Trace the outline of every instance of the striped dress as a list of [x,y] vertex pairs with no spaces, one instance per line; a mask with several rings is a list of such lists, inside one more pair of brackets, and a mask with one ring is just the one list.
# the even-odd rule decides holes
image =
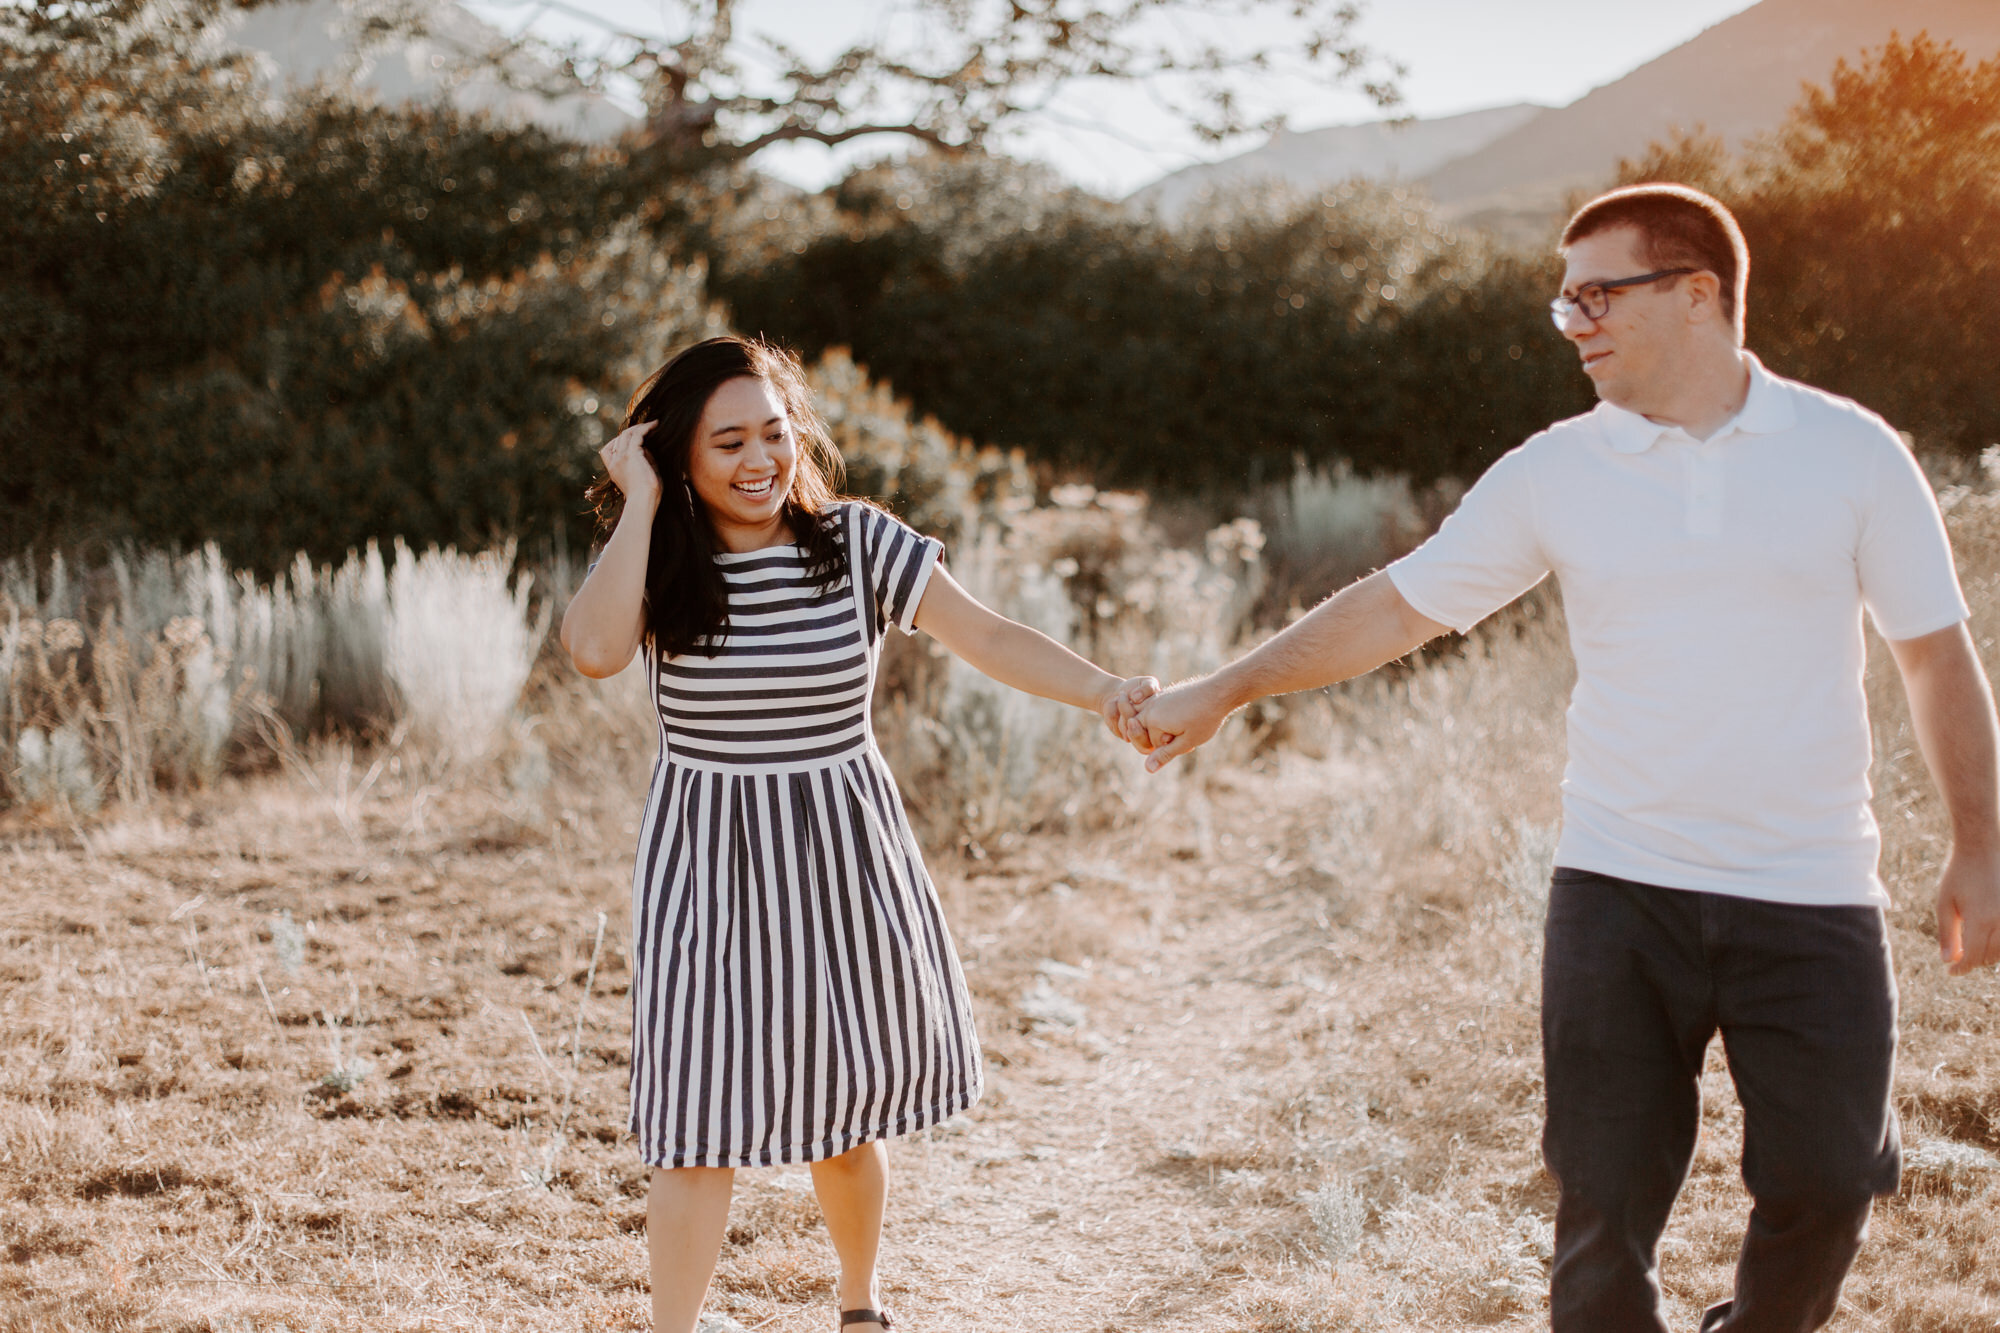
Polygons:
[[869,705],[882,636],[891,623],[908,632],[941,548],[878,509],[848,502],[831,508],[850,571],[824,590],[814,586],[799,546],[715,556],[729,588],[730,627],[717,655],[647,653],[662,737],[635,861],[631,1126],[653,1166],[751,1166],[824,1160],[868,1141],[917,1131],[970,1106],[982,1091],[981,1058],[961,969],[894,781],[872,736]]

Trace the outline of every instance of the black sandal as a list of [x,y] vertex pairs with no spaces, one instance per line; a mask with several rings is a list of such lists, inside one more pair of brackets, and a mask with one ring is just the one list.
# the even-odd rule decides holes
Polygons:
[[865,1308],[860,1308],[840,1312],[840,1326],[845,1327],[852,1324],[875,1322],[886,1332],[895,1327],[887,1313]]

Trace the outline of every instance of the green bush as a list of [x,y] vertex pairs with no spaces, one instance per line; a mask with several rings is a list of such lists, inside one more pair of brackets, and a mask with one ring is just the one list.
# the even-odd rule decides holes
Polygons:
[[431,108],[368,109],[329,98],[268,112],[237,65],[193,56],[198,34],[100,18],[52,41],[0,26],[0,171],[0,461],[0,549],[124,540],[191,548],[213,539],[231,560],[269,571],[298,551],[329,560],[375,536],[479,546],[511,533],[586,532],[578,498],[599,436],[636,351],[706,331],[710,318],[698,275],[679,270],[632,225],[621,160],[527,129],[505,129]]
[[1178,228],[1135,218],[1029,170],[979,158],[866,169],[840,185],[789,233],[779,226],[716,258],[715,285],[743,327],[761,329],[813,351],[840,344],[949,428],[1107,482],[1177,489],[1241,488],[1290,477],[1297,459],[1408,473],[1421,480],[1476,472],[1532,430],[1589,403],[1588,388],[1545,316],[1552,267],[1513,260],[1450,232],[1420,199],[1403,190],[1349,183],[1303,203],[1237,198]]

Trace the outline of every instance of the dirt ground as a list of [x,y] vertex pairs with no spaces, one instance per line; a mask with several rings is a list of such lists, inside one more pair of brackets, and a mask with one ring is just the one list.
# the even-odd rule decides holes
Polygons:
[[[478,791],[382,781],[362,799],[325,755],[316,780],[278,775],[98,826],[15,824],[0,845],[0,1330],[591,1330],[644,1328],[643,1171],[624,1128],[629,842],[636,812],[611,799],[530,810]],[[1183,776],[1152,814],[1111,832],[1013,835],[931,857],[980,1008],[989,1090],[970,1114],[897,1144],[886,1270],[890,1306],[911,1331],[1529,1329],[1541,1325],[1552,1190],[1539,1165],[1533,914],[1490,862],[1446,845],[1390,872],[1356,815],[1377,777],[1363,762],[1284,755]],[[2000,982],[1946,982],[1923,949],[1929,914],[1918,901],[1896,915],[1907,1018],[1900,1095],[1914,1157],[1903,1195],[1885,1203],[1835,1329],[2000,1330]],[[743,1173],[710,1309],[769,1333],[833,1329],[832,1261],[803,1168]],[[1718,1063],[1710,1071],[1703,1147],[1663,1256],[1667,1301],[1678,1330],[1725,1290],[1746,1203],[1734,1178],[1739,1116]]]

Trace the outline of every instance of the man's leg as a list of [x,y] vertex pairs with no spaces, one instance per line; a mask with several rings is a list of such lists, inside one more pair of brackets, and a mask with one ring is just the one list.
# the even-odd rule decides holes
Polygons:
[[1744,1180],[1754,1202],[1730,1302],[1714,1310],[1706,1327],[1730,1333],[1809,1333],[1832,1319],[1841,1286],[1863,1239],[1873,1196],[1895,1191],[1899,1166],[1898,1137],[1890,1099],[1896,1032],[1895,984],[1881,912],[1863,907],[1818,908],[1721,899],[1709,904],[1717,916],[1718,1019],[1745,1117]]
[[1665,1333],[1658,1307],[1655,1249],[1692,1156],[1699,1123],[1699,1075],[1714,1019],[1700,927],[1698,895],[1558,867],[1552,884],[1543,960],[1543,1038],[1548,1116],[1543,1141],[1545,1161],[1560,1187],[1550,1301],[1553,1333]]

